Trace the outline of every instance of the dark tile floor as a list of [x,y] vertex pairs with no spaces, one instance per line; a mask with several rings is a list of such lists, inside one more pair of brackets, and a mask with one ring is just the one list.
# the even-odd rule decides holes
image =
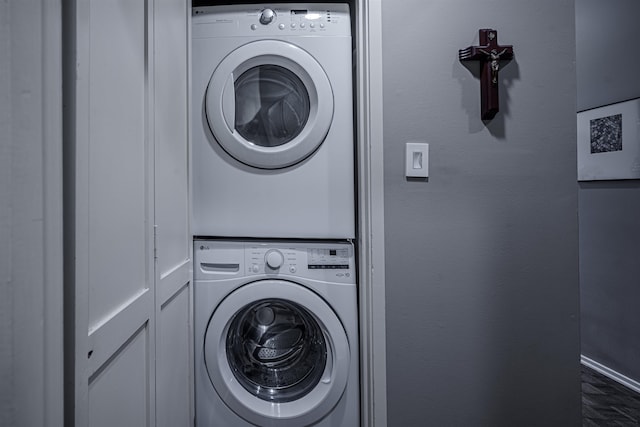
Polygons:
[[582,403],[583,427],[624,426],[640,426],[640,394],[610,379],[587,367],[582,366]]

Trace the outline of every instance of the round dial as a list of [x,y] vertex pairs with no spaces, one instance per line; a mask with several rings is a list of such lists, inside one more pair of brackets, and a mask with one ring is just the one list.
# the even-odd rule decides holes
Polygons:
[[267,9],[262,10],[259,20],[261,24],[266,25],[270,24],[275,18],[276,16],[275,12],[271,9],[267,8]]
[[280,251],[273,249],[268,251],[265,255],[265,261],[268,266],[272,269],[279,269],[282,265],[284,261],[284,257]]

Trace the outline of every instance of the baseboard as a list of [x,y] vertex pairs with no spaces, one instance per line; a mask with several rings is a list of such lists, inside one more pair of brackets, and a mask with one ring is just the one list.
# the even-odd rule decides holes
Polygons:
[[581,363],[586,366],[617,382],[635,391],[636,392],[640,393],[640,382],[637,381],[623,375],[610,368],[583,355],[581,355]]

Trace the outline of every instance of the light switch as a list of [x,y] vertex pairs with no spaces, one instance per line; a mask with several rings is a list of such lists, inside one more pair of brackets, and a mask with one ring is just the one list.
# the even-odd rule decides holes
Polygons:
[[415,152],[415,151],[412,153],[413,157],[413,169],[422,169],[422,159],[423,155],[422,152]]
[[429,145],[428,143],[414,142],[406,142],[405,176],[411,178],[428,178],[428,166],[429,160],[428,153]]

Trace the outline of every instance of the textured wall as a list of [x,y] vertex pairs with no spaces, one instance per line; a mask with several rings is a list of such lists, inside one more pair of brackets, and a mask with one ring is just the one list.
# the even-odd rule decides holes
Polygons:
[[636,0],[617,0],[613,2],[598,0],[576,0],[576,41],[577,109],[580,111],[626,100],[640,97],[640,80],[637,76],[640,65],[637,44],[640,39],[640,26],[637,21],[640,16],[640,2]]
[[[638,305],[640,298],[638,252],[640,235],[640,180],[623,181],[597,181],[581,183],[579,191],[580,247],[581,327],[582,354],[636,381],[640,381],[640,312]],[[640,40],[640,27],[636,24],[640,13],[640,2],[633,0],[616,0],[614,8],[610,3],[596,0],[576,0],[576,32],[578,111],[640,97],[640,80],[637,76],[640,65],[640,58],[631,47]]]
[[[388,417],[390,426],[467,425],[580,425],[578,293],[578,253],[575,106],[575,42],[573,1],[514,2],[509,0],[457,1],[387,1],[383,1],[386,274],[387,314]],[[500,75],[501,111],[492,122],[485,124],[479,119],[479,84],[476,67],[464,67],[457,59],[457,50],[477,43],[479,28],[497,28],[499,42],[514,45],[516,59],[504,67]],[[431,145],[431,173],[428,182],[408,181],[404,178],[404,142],[423,139]]]
[[640,273],[639,252],[640,230],[640,180],[582,183],[580,187],[579,209],[580,219],[581,322],[582,338],[582,354],[636,381],[640,381],[640,308],[640,290],[639,283]]
[[12,140],[11,114],[11,42],[9,5],[5,2],[0,2],[0,149],[0,320],[0,426],[13,426],[15,422],[14,412],[13,383],[13,314],[12,310],[13,294],[11,277],[12,239],[11,241],[12,209],[11,205],[12,193],[11,183],[12,179],[12,153],[10,141]]

